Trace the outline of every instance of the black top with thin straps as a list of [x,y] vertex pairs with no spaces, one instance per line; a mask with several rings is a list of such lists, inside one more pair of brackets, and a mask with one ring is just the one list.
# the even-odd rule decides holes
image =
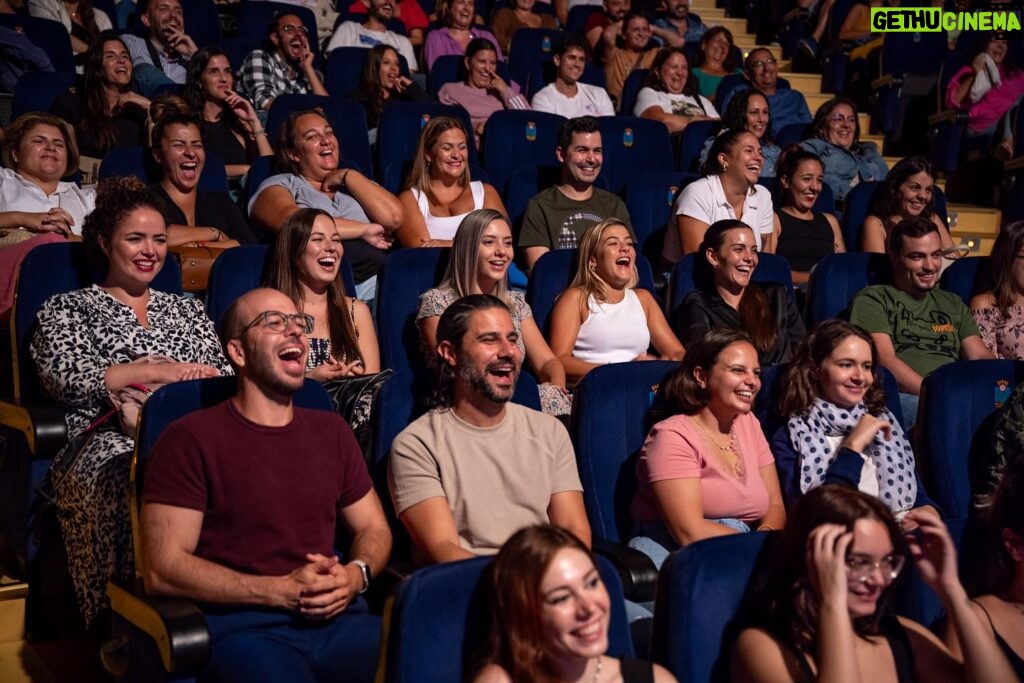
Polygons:
[[624,683],[654,683],[654,671],[652,662],[626,657],[620,658],[620,672]]
[[1024,681],[1024,659],[1012,649],[1008,643],[1001,637],[994,624],[989,613],[982,604],[975,600],[973,602],[981,608],[984,613],[995,636],[997,644],[1003,652],[1015,673],[1020,680]]
[[[894,615],[883,619],[880,624],[880,635],[885,638],[892,652],[894,659],[898,683],[913,683],[915,679],[913,663],[913,653],[910,642],[905,629]],[[806,656],[792,644],[788,644],[806,681],[817,681],[819,677],[812,671]]]

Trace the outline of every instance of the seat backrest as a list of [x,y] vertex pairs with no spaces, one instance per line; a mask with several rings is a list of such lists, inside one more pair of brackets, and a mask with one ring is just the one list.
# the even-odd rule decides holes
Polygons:
[[811,275],[807,296],[807,305],[806,309],[808,326],[812,327],[824,320],[840,317],[847,317],[849,306],[858,292],[869,285],[890,283],[892,279],[892,268],[887,256],[883,254],[856,252],[828,254],[819,261]]
[[653,659],[667,668],[681,681],[729,681],[729,651],[736,634],[735,621],[750,580],[766,561],[773,542],[777,542],[776,534],[748,533],[708,539],[691,544],[672,554],[662,567],[659,578],[652,648]]
[[[327,91],[335,94],[335,97],[347,98],[358,89],[360,76],[370,49],[369,47],[353,46],[344,46],[333,49],[328,55],[324,85]],[[410,73],[407,61],[403,55],[399,55],[400,73],[408,77]]]
[[844,242],[848,250],[861,250],[861,243],[864,223],[868,215],[872,213],[875,194],[881,184],[877,181],[870,181],[860,183],[849,191],[845,202],[842,226]]
[[492,114],[487,122],[483,147],[483,165],[488,174],[490,181],[498,191],[504,193],[508,179],[517,168],[528,166],[533,167],[559,164],[555,152],[558,141],[559,129],[566,119],[559,115],[543,112],[512,110],[499,110]]
[[623,85],[623,88],[618,109],[618,113],[624,116],[633,116],[636,102],[639,92],[643,87],[649,73],[649,69],[635,69],[629,73]]
[[267,29],[274,16],[279,12],[286,12],[294,14],[300,17],[307,30],[310,48],[319,59],[320,49],[315,14],[307,7],[300,5],[282,2],[274,2],[263,0],[255,1],[249,0],[241,4],[238,20],[238,38],[242,39],[263,41],[267,39]]
[[[626,187],[626,204],[634,234],[639,244],[638,251],[651,261],[659,260],[664,239],[663,231],[672,216],[672,209],[679,194],[686,185],[698,178],[698,174],[674,171],[665,173],[643,173],[637,178],[629,181]],[[660,232],[661,239],[652,239],[652,235]]]
[[581,33],[591,14],[601,11],[600,5],[587,5],[577,5],[570,8],[566,21],[565,30],[565,35],[576,35]]
[[880,63],[881,75],[889,75],[901,77],[911,73],[933,75],[937,77],[945,56],[948,52],[947,38],[942,31],[937,32],[916,32],[900,33],[892,40],[886,39],[882,46]]
[[419,332],[415,320],[420,295],[437,285],[444,276],[450,252],[449,248],[420,248],[416,249],[398,249],[389,255],[378,277],[377,316],[377,332],[381,348],[381,367],[393,369],[396,373],[424,367]]
[[[446,105],[434,102],[404,102],[396,101],[383,110],[379,124],[377,139],[377,168],[384,170],[393,162],[404,162],[414,158],[422,128],[433,116],[449,116],[461,120],[467,132],[474,129],[467,111],[461,107]],[[471,133],[468,137],[468,155],[470,159],[477,158],[474,137]]]
[[541,165],[532,167],[524,166],[515,169],[509,177],[505,194],[505,204],[514,232],[514,237],[518,238],[518,234],[529,200],[542,191],[558,183],[561,176],[561,167],[556,165]]
[[713,121],[696,121],[688,124],[682,133],[678,142],[676,165],[677,169],[684,172],[697,172],[700,165],[700,155],[708,138],[713,136],[722,123],[714,119]]
[[[526,298],[532,309],[535,322],[546,338],[550,329],[550,318],[556,299],[569,285],[575,273],[574,265],[576,250],[552,250],[542,255],[534,265],[529,280]],[[652,268],[646,258],[638,254],[636,265],[638,273],[638,287],[648,290],[654,296],[655,290]]]
[[598,118],[602,135],[603,161],[601,175],[605,177],[612,192],[621,193],[634,174],[641,168],[646,172],[669,172],[675,170],[670,137],[667,129],[661,122],[629,116],[617,116]]
[[510,74],[513,80],[522,87],[526,85],[536,63],[552,62],[553,56],[553,48],[562,38],[563,32],[557,29],[535,28],[524,27],[516,30],[511,39],[508,57]]
[[776,142],[781,149],[785,149],[792,144],[797,144],[804,139],[808,137],[809,127],[810,124],[802,123],[792,123],[786,125],[781,128],[776,136]]
[[305,109],[322,108],[338,139],[339,149],[342,158],[356,163],[360,172],[369,177],[373,177],[374,169],[370,149],[365,111],[360,104],[345,100],[341,97],[331,97],[306,94],[284,94],[275,98],[268,113],[266,127],[272,140],[277,140],[280,126],[284,123],[291,112]]
[[[162,176],[162,171],[153,158],[150,150],[142,146],[126,146],[112,148],[103,156],[98,175],[100,180],[118,176],[135,176],[149,184],[159,183]],[[198,189],[204,191],[229,192],[225,164],[220,158],[207,152],[202,171],[199,178]]]
[[590,370],[574,391],[574,408],[571,428],[588,519],[595,536],[622,543],[627,541],[631,525],[630,507],[636,488],[635,460],[651,426],[665,415],[660,415],[655,401],[658,386],[679,363],[669,361],[653,361],[610,364]]
[[76,73],[72,72],[33,72],[23,73],[19,78],[14,90],[12,108],[12,119],[31,111],[38,111],[47,112],[51,109],[54,99],[62,93],[75,86]]
[[0,26],[4,26],[24,33],[26,38],[34,45],[46,52],[55,71],[62,73],[75,73],[74,56],[68,31],[60,22],[31,16],[4,13],[0,15]]
[[[41,245],[29,251],[24,258],[19,269],[11,319],[15,359],[15,398],[36,399],[42,396],[29,347],[37,324],[36,316],[45,301],[51,296],[90,286],[101,279],[102,275],[88,257],[83,244],[79,242],[61,242]],[[176,259],[167,258],[152,285],[154,289],[180,295],[182,291],[181,271]]]
[[[206,309],[218,332],[221,333],[221,321],[228,308],[238,297],[263,285],[273,254],[267,245],[243,245],[232,249],[224,250],[217,258],[211,268],[206,298]],[[352,269],[347,257],[343,256],[339,273],[343,280],[346,293],[351,295],[355,290]]]
[[965,305],[969,306],[971,298],[980,293],[991,290],[994,285],[994,274],[991,268],[991,257],[987,256],[964,257],[955,261],[943,271],[940,281],[940,288],[955,293],[963,300]]
[[925,452],[919,455],[924,480],[929,494],[941,508],[945,516],[952,518],[967,518],[970,508],[972,485],[984,478],[986,465],[992,458],[992,435],[997,410],[1010,396],[1014,388],[1024,380],[1024,361],[998,360],[957,361],[941,366],[925,378],[922,388],[919,425]]
[[[671,275],[668,303],[667,307],[670,311],[679,306],[688,293],[698,288],[694,278],[694,271],[698,258],[704,258],[702,254],[692,253],[686,255],[676,263]],[[791,267],[784,257],[774,254],[764,252],[758,254],[758,264],[753,273],[751,279],[755,282],[772,282],[781,284],[787,287],[787,291],[794,297]]]
[[206,46],[219,45],[222,39],[220,20],[218,14],[218,5],[212,0],[183,0],[181,2],[186,33],[192,38],[197,46],[201,47]]
[[[492,558],[479,557],[472,559],[426,567],[415,572],[404,580],[396,590],[389,614],[384,617],[390,628],[386,630],[384,682],[389,683],[424,683],[428,681],[464,681],[469,673],[464,668],[485,644],[489,631],[487,568]],[[611,605],[608,654],[612,656],[632,656],[633,648],[626,616],[621,583],[614,569],[606,559],[597,557],[597,567],[609,594]]]

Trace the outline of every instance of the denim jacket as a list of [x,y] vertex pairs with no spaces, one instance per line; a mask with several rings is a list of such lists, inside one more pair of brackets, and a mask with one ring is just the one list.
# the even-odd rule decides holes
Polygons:
[[800,142],[801,147],[818,155],[824,166],[824,182],[832,189],[836,202],[843,202],[855,182],[883,181],[887,174],[888,168],[876,145],[871,142],[863,142],[848,150],[832,144],[822,139],[814,138]]

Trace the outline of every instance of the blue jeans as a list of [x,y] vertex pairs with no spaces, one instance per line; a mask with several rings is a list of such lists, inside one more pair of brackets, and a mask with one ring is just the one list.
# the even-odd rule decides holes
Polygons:
[[166,75],[163,70],[151,64],[143,63],[134,66],[134,78],[137,91],[146,98],[152,98],[161,86],[176,85]]
[[[657,569],[660,569],[670,553],[680,548],[665,526],[661,520],[637,525],[628,544],[632,548],[638,550],[651,558]],[[707,519],[741,533],[750,532],[750,527],[744,522],[734,518]]]
[[913,428],[916,423],[919,401],[919,396],[900,392],[900,403],[906,427],[906,432]]
[[331,681],[372,682],[377,663],[381,632],[381,619],[368,613],[365,601],[358,597],[343,614],[327,622],[306,620],[296,615],[276,610],[242,609],[231,611],[206,611],[205,616],[211,640],[211,657],[202,681],[245,681],[249,683],[289,681],[310,683]]

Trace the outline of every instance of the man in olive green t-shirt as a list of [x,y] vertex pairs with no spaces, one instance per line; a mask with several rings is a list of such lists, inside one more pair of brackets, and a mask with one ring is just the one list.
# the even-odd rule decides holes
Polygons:
[[917,217],[900,222],[891,232],[887,251],[894,270],[894,284],[869,286],[857,294],[851,306],[850,322],[868,330],[877,348],[879,362],[895,376],[900,389],[905,418],[911,423],[915,421],[917,400],[923,378],[942,365],[961,359],[992,358],[967,307],[957,295],[937,288],[942,261],[941,239],[936,226],[930,219]]

